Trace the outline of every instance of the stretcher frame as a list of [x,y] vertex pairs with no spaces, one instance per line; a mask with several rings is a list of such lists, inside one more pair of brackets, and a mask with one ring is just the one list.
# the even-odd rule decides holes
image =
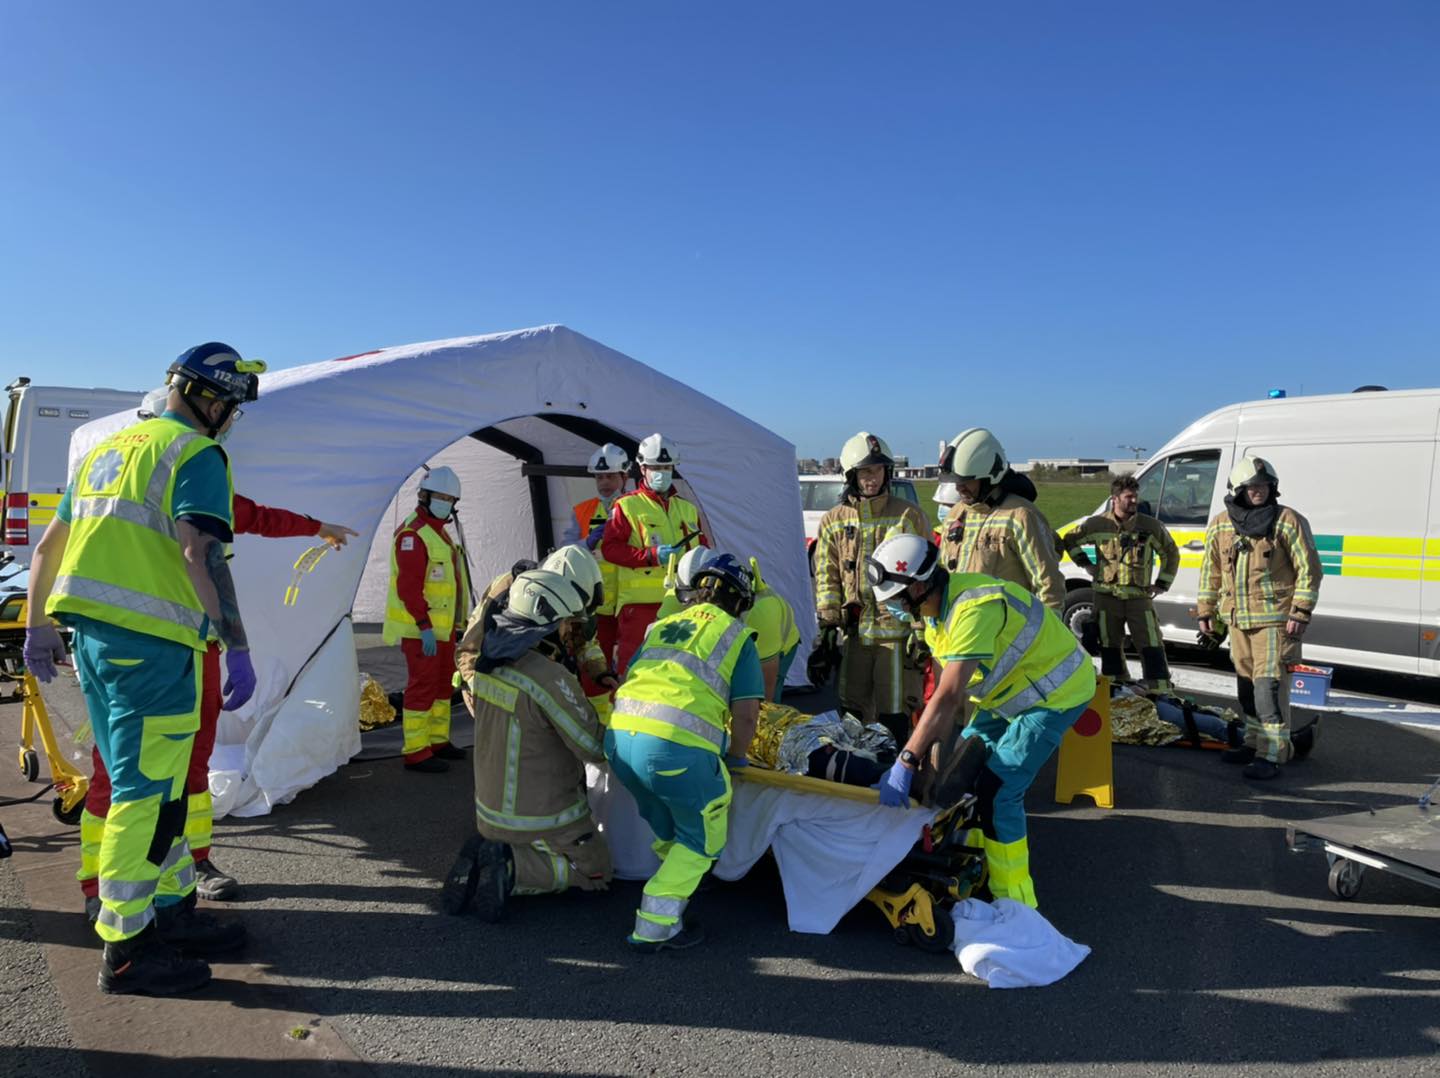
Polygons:
[[1439,779],[1414,804],[1343,815],[1287,825],[1286,842],[1292,852],[1301,853],[1317,848],[1323,849],[1330,867],[1327,885],[1333,896],[1348,901],[1357,898],[1367,869],[1382,871],[1440,890],[1440,806],[1433,804],[1440,787]]

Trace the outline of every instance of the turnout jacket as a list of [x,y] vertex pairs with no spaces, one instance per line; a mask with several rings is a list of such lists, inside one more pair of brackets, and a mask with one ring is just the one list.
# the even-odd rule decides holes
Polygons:
[[1237,533],[1228,512],[1223,510],[1208,523],[1201,569],[1196,616],[1203,618],[1219,618],[1232,628],[1249,629],[1284,623],[1288,618],[1308,623],[1316,605],[1322,569],[1308,520],[1289,507],[1281,506],[1270,534],[1257,538]]
[[1065,550],[1076,564],[1082,566],[1089,564],[1089,557],[1082,548],[1088,544],[1094,544],[1097,557],[1094,590],[1120,598],[1149,597],[1145,589],[1151,584],[1151,573],[1156,561],[1161,564],[1154,583],[1167,591],[1172,584],[1180,564],[1179,551],[1167,528],[1154,517],[1136,512],[1123,523],[1117,519],[1112,510],[1086,519],[1061,540]]
[[469,680],[475,715],[474,773],[477,828],[482,836],[493,841],[525,843],[569,830],[589,816],[584,763],[604,763],[599,720],[576,679],[565,667],[533,650],[488,674],[474,673]]
[[942,528],[941,563],[952,573],[976,573],[1015,583],[1035,595],[1048,607],[1059,614],[1064,608],[1065,586],[1048,521],[1031,501],[1013,492],[1007,492],[994,504],[981,502],[970,505],[958,503],[952,508]]
[[815,553],[815,600],[820,625],[845,625],[845,607],[859,607],[858,633],[863,642],[904,640],[911,630],[894,619],[876,602],[866,579],[865,561],[890,534],[929,535],[928,521],[917,506],[887,491],[870,498],[850,496],[823,515],[817,534]]

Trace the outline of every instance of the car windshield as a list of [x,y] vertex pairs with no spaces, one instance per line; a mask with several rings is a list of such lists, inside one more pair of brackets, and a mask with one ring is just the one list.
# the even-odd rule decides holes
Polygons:
[[[839,503],[843,495],[845,485],[843,479],[809,481],[801,483],[804,510],[826,512]],[[919,504],[917,492],[912,482],[905,480],[894,480],[892,484],[893,493],[900,498]]]

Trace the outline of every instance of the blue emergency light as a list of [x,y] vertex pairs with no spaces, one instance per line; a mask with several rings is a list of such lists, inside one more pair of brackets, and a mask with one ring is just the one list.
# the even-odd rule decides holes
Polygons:
[[1282,388],[1273,388],[1268,391],[1268,397],[1271,399],[1281,399],[1287,396],[1286,390]]

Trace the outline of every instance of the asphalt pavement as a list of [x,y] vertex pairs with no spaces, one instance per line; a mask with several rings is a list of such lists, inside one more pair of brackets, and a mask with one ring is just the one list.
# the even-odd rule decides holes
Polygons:
[[[1043,913],[1094,953],[1062,983],[1043,989],[994,991],[962,973],[954,957],[898,946],[877,910],[862,904],[827,937],[789,933],[774,865],[766,860],[746,879],[699,896],[691,907],[711,938],[695,952],[639,957],[624,946],[640,884],[619,882],[606,894],[519,899],[502,925],[439,914],[436,884],[472,825],[469,767],[436,777],[406,773],[395,759],[353,763],[263,819],[218,822],[214,859],[245,883],[244,899],[219,912],[244,918],[253,940],[242,961],[216,966],[216,983],[192,1000],[103,999],[93,987],[99,952],[82,921],[74,874],[76,833],[51,819],[46,802],[0,810],[17,852],[0,866],[0,966],[7,1008],[0,1018],[0,1074],[245,1074],[253,1076],[528,1074],[613,1075],[951,1075],[1018,1071],[1073,1075],[1307,1074],[1436,1075],[1440,1066],[1440,892],[1372,871],[1357,901],[1343,903],[1327,893],[1325,857],[1286,850],[1284,822],[1412,802],[1440,769],[1440,735],[1331,714],[1314,755],[1269,784],[1249,784],[1207,750],[1116,747],[1116,810],[1053,804],[1054,764],[1042,771],[1029,798],[1033,868]],[[0,706],[0,730],[11,745],[18,735],[19,707]],[[18,773],[0,769],[0,798],[25,791]],[[58,692],[56,711],[74,707]]]

